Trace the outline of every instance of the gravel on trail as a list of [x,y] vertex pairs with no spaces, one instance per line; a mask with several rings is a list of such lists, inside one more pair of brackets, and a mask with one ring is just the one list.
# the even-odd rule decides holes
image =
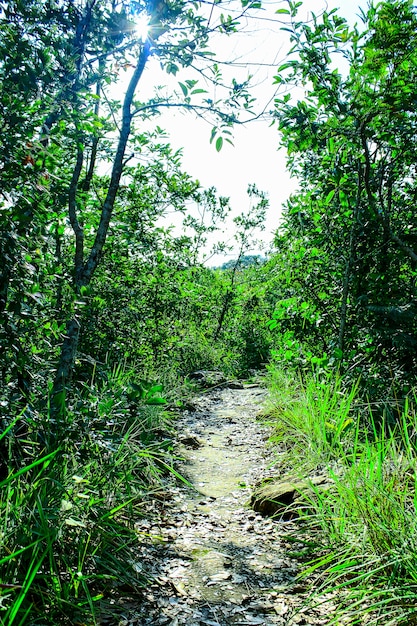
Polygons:
[[295,579],[302,566],[293,555],[303,544],[297,544],[297,525],[295,521],[271,520],[252,511],[249,506],[251,487],[261,479],[271,474],[274,451],[268,444],[269,430],[256,416],[267,397],[267,391],[256,385],[242,385],[242,388],[215,388],[199,395],[178,420],[178,439],[176,451],[180,459],[176,467],[177,471],[188,480],[188,486],[172,477],[158,519],[142,519],[136,524],[143,556],[137,570],[153,577],[153,582],[144,590],[141,604],[128,603],[119,617],[118,626],[289,626],[330,623],[331,601],[314,608],[308,605],[309,594],[308,585]]

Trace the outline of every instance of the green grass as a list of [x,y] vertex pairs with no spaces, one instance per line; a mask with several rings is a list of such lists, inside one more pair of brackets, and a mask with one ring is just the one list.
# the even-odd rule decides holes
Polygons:
[[140,558],[139,539],[134,524],[144,513],[144,503],[161,489],[163,475],[173,470],[169,434],[171,418],[160,400],[161,385],[145,385],[147,397],[132,397],[129,375],[123,368],[115,368],[107,380],[98,382],[92,381],[67,401],[64,427],[49,440],[44,436],[40,446],[36,426],[41,418],[28,421],[24,442],[14,437],[14,427],[22,415],[13,420],[0,436],[0,443],[5,443],[8,451],[9,464],[6,477],[0,484],[0,626],[42,626],[80,623],[90,626],[99,623],[100,608],[110,598],[122,593],[136,594],[148,581],[136,566]]
[[302,527],[320,538],[319,544],[326,547],[315,554],[304,570],[304,576],[315,579],[311,602],[321,603],[324,595],[332,592],[338,608],[328,624],[357,623],[393,625],[417,623],[417,509],[416,481],[417,417],[414,408],[415,402],[406,405],[396,424],[388,426],[383,420],[376,420],[370,409],[366,411],[357,398],[357,387],[344,392],[340,380],[311,378],[302,382],[284,373],[272,370],[269,374],[273,405],[268,417],[275,430],[273,441],[279,448],[279,463],[306,478],[318,471],[326,473],[332,484],[331,488],[321,492],[319,487],[314,488],[309,497],[308,511],[302,514]]

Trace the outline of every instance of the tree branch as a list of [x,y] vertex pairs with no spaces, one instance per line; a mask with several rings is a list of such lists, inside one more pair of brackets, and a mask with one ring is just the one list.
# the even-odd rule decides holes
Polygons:
[[84,248],[84,233],[82,228],[79,223],[77,216],[77,188],[81,173],[83,162],[83,150],[80,144],[77,147],[77,157],[68,193],[68,210],[70,223],[75,235],[75,276],[77,287],[79,282],[81,272],[83,264]]
[[106,197],[104,203],[100,221],[95,240],[88,259],[85,264],[83,270],[83,284],[88,284],[98,265],[106,238],[123,169],[123,164],[126,148],[130,134],[133,115],[131,107],[136,88],[141,78],[150,54],[150,43],[148,40],[143,46],[135,69],[125,95],[122,110],[122,121],[118,145],[113,164],[111,177]]

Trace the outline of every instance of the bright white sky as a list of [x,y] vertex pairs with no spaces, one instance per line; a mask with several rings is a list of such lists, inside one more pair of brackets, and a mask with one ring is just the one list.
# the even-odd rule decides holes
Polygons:
[[[291,180],[286,170],[284,151],[278,149],[278,132],[275,126],[271,127],[267,120],[254,121],[244,126],[236,126],[234,132],[234,147],[225,143],[221,152],[216,152],[214,145],[210,145],[210,126],[191,114],[165,110],[157,123],[169,132],[171,146],[183,149],[183,169],[201,182],[204,187],[215,186],[221,195],[230,197],[234,215],[248,209],[249,203],[246,190],[249,183],[254,183],[269,196],[270,204],[265,232],[261,236],[266,243],[270,242],[279,223],[281,206],[296,186],[296,182]],[[261,107],[272,110],[275,89],[273,79],[277,67],[283,63],[290,46],[287,34],[281,30],[283,15],[276,15],[276,10],[286,5],[276,0],[266,0],[260,13],[261,19],[250,19],[244,26],[244,32],[220,39],[216,53],[218,60],[237,60],[246,67],[231,70],[239,83],[244,81],[248,74],[253,74],[253,91]],[[317,14],[326,9],[340,8],[339,13],[352,24],[360,21],[358,17],[358,6],[366,8],[368,0],[305,0],[303,17],[308,18],[309,10]],[[185,75],[175,77],[175,85],[181,80],[194,77]],[[166,75],[158,79],[166,85]]]

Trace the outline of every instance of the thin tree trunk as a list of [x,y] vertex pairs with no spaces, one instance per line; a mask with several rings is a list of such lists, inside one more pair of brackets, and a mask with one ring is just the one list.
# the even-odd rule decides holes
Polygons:
[[65,392],[73,369],[80,332],[80,322],[74,317],[67,322],[66,333],[61,348],[59,364],[56,373],[52,393],[52,397],[51,412],[53,417],[58,418],[63,418],[65,413]]
[[[75,215],[76,205],[75,201],[76,189],[72,189],[73,182],[77,187],[79,178],[78,168],[81,155],[78,155],[70,190],[70,209],[72,213],[71,222],[76,236],[75,281],[75,288],[78,296],[82,295],[82,288],[89,284],[99,263],[104,247],[123,170],[124,157],[131,130],[132,120],[131,106],[137,86],[140,80],[150,53],[150,45],[147,41],[143,46],[134,72],[125,95],[122,111],[122,121],[117,150],[114,160],[110,182],[102,210],[101,217],[94,242],[86,262],[80,265],[81,243],[77,247],[77,239],[82,238],[82,232],[77,230],[78,222]],[[80,319],[75,315],[67,323],[66,334],[61,349],[60,357],[53,385],[51,410],[55,418],[64,417],[64,402],[66,389],[71,378],[79,340],[81,327]]]
[[340,310],[340,316],[338,336],[337,347],[340,352],[343,352],[348,310],[348,301],[350,289],[350,281],[354,258],[354,247],[355,239],[354,235],[355,227],[355,223],[353,223],[351,229],[349,243],[349,251],[347,261],[346,260],[345,273],[342,288],[342,300]]
[[223,328],[224,320],[234,296],[234,288],[237,270],[240,265],[241,259],[243,255],[243,249],[241,248],[237,259],[234,265],[232,272],[231,278],[230,285],[226,292],[224,299],[223,306],[219,318],[217,327],[214,336],[214,341],[217,341]]
[[[358,182],[356,199],[349,239],[349,248],[345,268],[345,272],[342,287],[342,299],[340,309],[339,328],[338,333],[337,348],[342,353],[344,348],[346,328],[347,324],[348,304],[350,289],[350,284],[352,269],[354,265],[355,258],[356,236],[355,238],[356,227],[359,220],[360,207],[363,189],[363,178],[361,165],[358,166]],[[366,164],[365,168],[364,177],[366,187],[366,177],[369,176]]]
[[233,297],[233,291],[228,290],[225,295],[222,309],[219,318],[218,323],[214,337],[214,341],[217,341],[219,337],[223,327],[225,317],[228,310]]

